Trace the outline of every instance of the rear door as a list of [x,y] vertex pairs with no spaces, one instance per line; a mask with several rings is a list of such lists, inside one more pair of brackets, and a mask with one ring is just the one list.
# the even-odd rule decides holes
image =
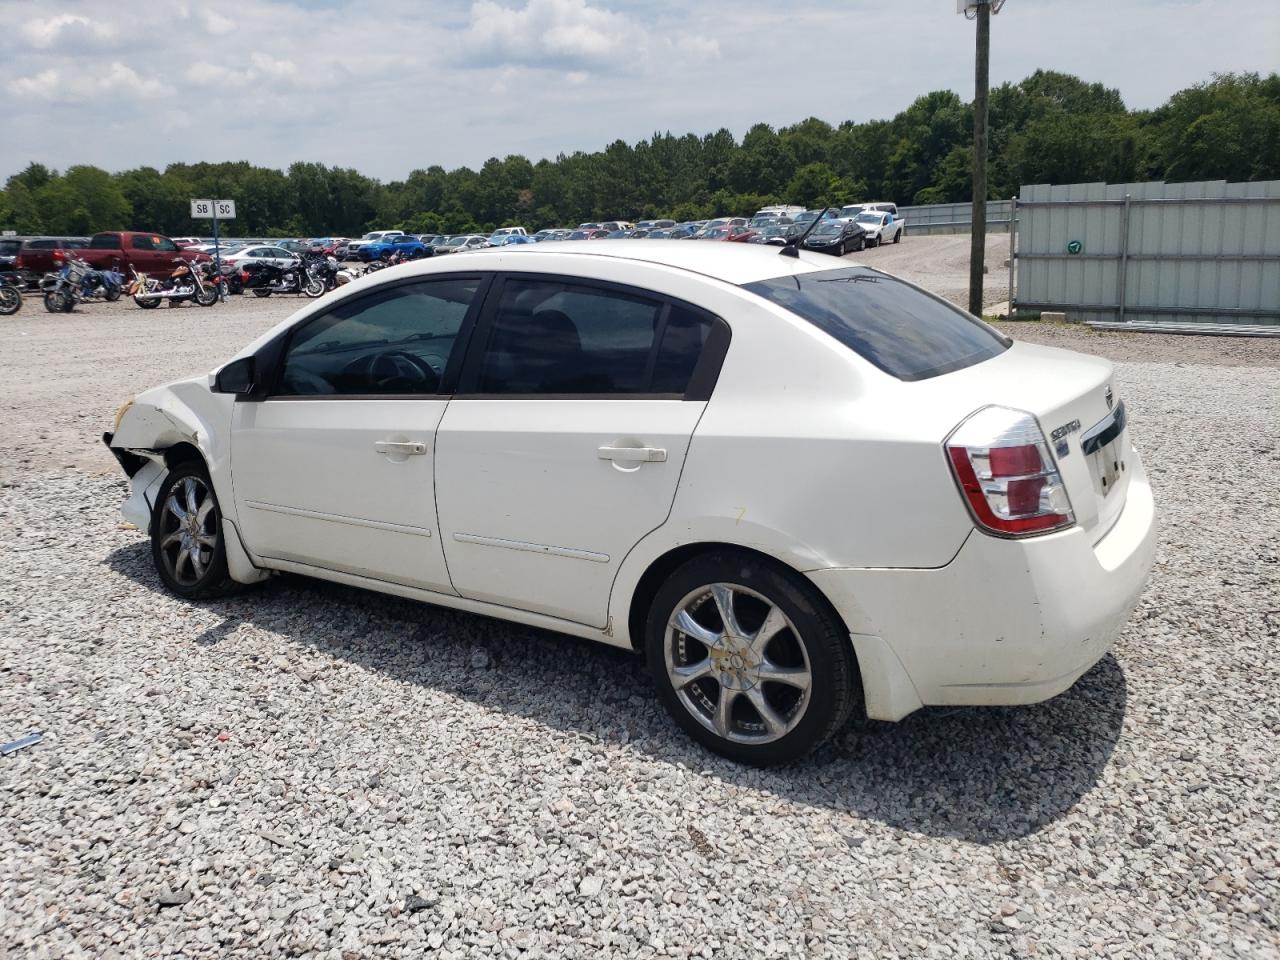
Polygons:
[[690,439],[704,408],[728,342],[728,326],[705,312],[642,291],[592,281],[531,274],[511,274],[499,280],[489,298],[464,368],[460,388],[443,416],[437,439],[437,501],[445,552],[454,588],[463,596],[605,628],[609,589],[625,555],[645,534],[666,522]]

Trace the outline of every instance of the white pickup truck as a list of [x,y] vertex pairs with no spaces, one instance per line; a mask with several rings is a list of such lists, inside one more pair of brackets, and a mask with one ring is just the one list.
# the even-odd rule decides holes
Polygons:
[[865,232],[865,242],[868,247],[877,246],[885,242],[897,243],[901,241],[906,225],[905,219],[898,218],[895,210],[882,209],[891,205],[866,205],[863,210],[852,218]]

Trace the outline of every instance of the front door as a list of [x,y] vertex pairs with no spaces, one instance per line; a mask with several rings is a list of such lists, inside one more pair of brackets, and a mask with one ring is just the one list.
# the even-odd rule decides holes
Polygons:
[[451,355],[461,347],[482,280],[477,276],[415,279],[342,301],[334,309],[311,318],[291,333],[268,397],[262,401],[237,402],[233,419],[232,466],[234,493],[244,541],[253,554],[452,594],[436,521],[434,479],[437,428],[448,402],[442,386]]
[[455,589],[464,596],[604,628],[612,580],[631,547],[667,519],[690,440],[709,394],[703,346],[719,321],[703,312],[624,288],[525,274],[511,274],[491,293],[457,392],[437,431],[437,496],[444,549]]

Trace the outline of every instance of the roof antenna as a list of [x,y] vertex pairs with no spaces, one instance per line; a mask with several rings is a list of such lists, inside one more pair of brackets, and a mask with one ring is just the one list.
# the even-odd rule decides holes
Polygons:
[[821,212],[812,222],[802,235],[787,239],[779,253],[781,255],[796,258],[798,258],[798,246],[803,243],[807,237],[819,223],[831,207],[827,205]]

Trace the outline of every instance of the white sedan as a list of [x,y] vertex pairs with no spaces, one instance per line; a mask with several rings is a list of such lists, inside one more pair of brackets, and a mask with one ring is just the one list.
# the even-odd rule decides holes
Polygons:
[[778,763],[807,753],[855,715],[894,721],[927,704],[1025,704],[1060,694],[1105,654],[1133,608],[1153,566],[1154,500],[1106,360],[1014,341],[944,301],[880,271],[785,247],[623,240],[608,244],[558,244],[424,261],[364,278],[300,310],[212,373],[149,390],[122,407],[106,440],[132,481],[123,515],[148,533],[159,580],[178,596],[200,600],[285,570],[584,637],[645,653],[662,700],[682,727],[709,748],[747,763]]
[[259,244],[245,247],[222,257],[222,262],[239,268],[251,264],[265,264],[282,268],[297,266],[300,262],[299,257],[285,248]]

